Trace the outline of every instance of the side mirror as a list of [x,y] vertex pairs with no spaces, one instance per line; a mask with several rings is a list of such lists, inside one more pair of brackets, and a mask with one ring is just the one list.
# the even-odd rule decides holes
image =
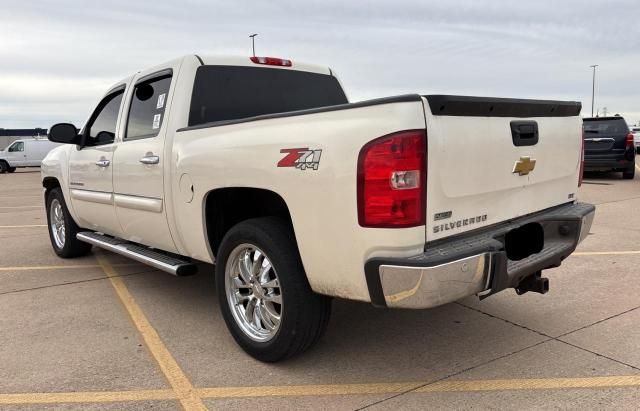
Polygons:
[[48,135],[48,139],[53,142],[68,144],[80,144],[81,140],[77,129],[74,125],[67,123],[58,123],[51,127]]

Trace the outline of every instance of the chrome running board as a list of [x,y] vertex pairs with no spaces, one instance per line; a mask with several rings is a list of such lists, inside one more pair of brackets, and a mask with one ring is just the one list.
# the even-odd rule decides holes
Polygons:
[[193,263],[185,259],[185,260],[159,252],[144,246],[121,239],[94,232],[87,231],[78,233],[76,236],[78,240],[82,241],[115,253],[125,256],[142,263],[176,276],[185,276],[197,273],[197,266]]

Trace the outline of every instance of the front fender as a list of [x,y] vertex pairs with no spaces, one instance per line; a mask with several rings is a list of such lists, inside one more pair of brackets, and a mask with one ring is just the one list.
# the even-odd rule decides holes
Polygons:
[[78,219],[70,198],[69,185],[69,166],[68,168],[70,151],[72,147],[71,145],[63,145],[50,151],[41,163],[41,180],[44,188],[46,186],[44,182],[52,178],[57,180],[63,194],[67,208],[77,225]]

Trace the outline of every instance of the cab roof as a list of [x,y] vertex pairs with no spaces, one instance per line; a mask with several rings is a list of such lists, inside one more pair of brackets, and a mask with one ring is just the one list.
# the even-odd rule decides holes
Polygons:
[[291,61],[291,66],[268,65],[255,63],[251,60],[251,56],[232,56],[210,55],[196,55],[204,65],[219,65],[242,66],[269,68],[275,68],[289,70],[305,71],[328,75],[332,75],[332,72],[329,67],[297,61],[297,60],[284,57],[273,57],[276,59],[282,59]]

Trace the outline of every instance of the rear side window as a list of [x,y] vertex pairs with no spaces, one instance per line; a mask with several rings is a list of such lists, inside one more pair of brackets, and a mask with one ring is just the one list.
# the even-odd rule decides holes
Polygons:
[[153,79],[136,84],[133,95],[128,118],[125,139],[129,140],[153,137],[157,136],[163,123],[167,96],[171,82],[171,75],[165,75]]
[[619,119],[586,120],[584,122],[584,128],[585,134],[627,134],[629,131],[628,127],[624,119],[621,118]]
[[202,66],[197,69],[189,114],[189,126],[218,121],[239,119],[262,115],[308,109],[348,103],[347,99],[336,78],[330,75],[299,71],[269,68],[226,66]]

